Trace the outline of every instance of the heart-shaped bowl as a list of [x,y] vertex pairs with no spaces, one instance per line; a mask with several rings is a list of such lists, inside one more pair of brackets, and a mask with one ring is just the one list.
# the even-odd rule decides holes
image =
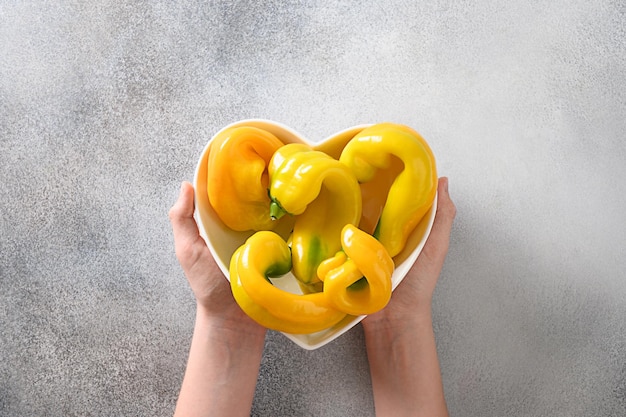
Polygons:
[[[254,232],[237,232],[229,228],[221,221],[209,202],[207,191],[207,164],[212,138],[204,148],[196,168],[194,182],[196,205],[195,217],[201,234],[225,277],[229,279],[229,265],[231,257],[235,250],[245,242]],[[337,159],[348,141],[369,125],[359,125],[341,131],[320,142],[312,142],[287,126],[273,121],[261,119],[247,119],[230,124],[218,132],[215,137],[225,130],[233,127],[250,126],[263,129],[275,135],[284,143],[304,143]],[[404,278],[422,250],[433,224],[436,210],[437,200],[436,195],[433,204],[409,237],[404,250],[394,257],[395,269],[392,276],[392,290],[396,288]],[[365,315],[357,316],[348,315],[337,324],[325,330],[309,334],[300,334],[282,333],[289,339],[301,347],[310,350],[316,349],[332,341],[349,330],[366,317]],[[271,281],[279,288],[297,294],[303,294],[295,278],[291,273]],[[287,240],[293,224],[292,219],[285,219],[274,231]]]

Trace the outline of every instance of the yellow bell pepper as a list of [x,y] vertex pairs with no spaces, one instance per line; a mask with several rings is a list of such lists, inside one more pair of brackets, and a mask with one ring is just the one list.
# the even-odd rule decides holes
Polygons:
[[394,270],[394,262],[382,244],[372,236],[352,225],[346,225],[342,232],[342,246],[343,250],[320,264],[318,271],[319,278],[323,280],[324,284],[323,292],[333,307],[352,315],[360,315],[371,314],[380,310],[385,307],[391,298],[392,288],[391,278]]
[[438,183],[435,158],[427,142],[416,132],[407,126],[389,123],[380,123],[364,129],[348,142],[341,154],[340,161],[351,168],[360,183],[366,183],[375,179],[378,170],[388,170],[399,159],[403,167],[391,184],[374,235],[385,247],[392,258],[402,251],[410,234],[433,204]]
[[271,230],[275,225],[270,216],[269,211],[270,201],[267,192],[269,181],[267,166],[274,152],[284,145],[278,138],[269,132],[255,127],[247,126],[228,128],[216,136],[210,146],[207,167],[207,191],[210,203],[213,208],[224,224],[235,231],[260,230]]
[[286,213],[296,216],[293,231],[290,239],[292,252],[293,272],[304,292],[317,292],[322,290],[323,286],[317,275],[317,268],[322,261],[332,256],[341,249],[341,230],[347,224],[358,224],[362,210],[362,203],[359,185],[354,175],[348,167],[324,153],[301,144],[287,144],[279,149],[272,158],[269,165],[271,209],[271,215],[275,218],[279,218]]
[[270,282],[269,277],[280,277],[291,270],[291,253],[287,243],[276,233],[269,231],[259,231],[252,235],[232,256],[229,269],[231,288],[235,299],[244,312],[259,324],[269,329],[296,334],[308,334],[329,328],[344,318],[347,314],[332,307],[323,293],[299,295],[290,293],[276,287]]

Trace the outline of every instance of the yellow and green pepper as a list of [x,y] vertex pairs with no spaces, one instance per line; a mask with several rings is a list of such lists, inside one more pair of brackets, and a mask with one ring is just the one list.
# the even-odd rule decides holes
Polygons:
[[352,315],[362,315],[374,313],[386,306],[390,299],[392,292],[392,284],[391,279],[394,269],[394,263],[384,246],[372,236],[352,225],[346,225],[342,231],[342,251],[321,263],[318,269],[318,274],[324,283],[323,291],[330,303],[338,309]]
[[317,275],[317,268],[321,262],[332,256],[341,249],[341,231],[346,224],[358,224],[361,214],[362,203],[359,185],[355,177],[348,167],[324,153],[301,144],[288,144],[276,151],[269,164],[271,209],[272,216],[277,219],[286,213],[296,216],[293,231],[290,239],[291,243],[294,276],[298,279],[304,292],[319,292],[323,285]]
[[432,205],[436,192],[438,179],[434,155],[426,141],[416,132],[407,126],[389,123],[381,123],[366,128],[349,141],[341,153],[340,161],[350,168],[360,183],[367,183],[375,178],[378,170],[389,169],[395,159],[399,159],[404,166],[396,177],[391,185],[374,234],[393,257],[400,253],[404,247],[408,237]]
[[262,129],[247,126],[226,129],[214,138],[209,150],[207,170],[207,191],[210,203],[213,208],[224,224],[235,231],[260,230],[270,230],[276,225],[269,214],[269,198],[267,192],[269,181],[267,166],[274,153],[284,145],[276,136]]
[[335,309],[329,302],[322,292],[302,295],[293,294],[273,286],[268,278],[282,276],[291,270],[291,254],[287,243],[276,233],[269,231],[261,231],[254,234],[240,247],[235,252],[231,260],[229,272],[232,291],[235,299],[245,313],[258,323],[267,328],[290,333],[312,333],[329,328],[345,317],[346,313]]

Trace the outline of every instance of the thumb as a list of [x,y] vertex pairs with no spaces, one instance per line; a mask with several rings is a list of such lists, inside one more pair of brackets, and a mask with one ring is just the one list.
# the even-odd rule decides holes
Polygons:
[[456,215],[456,208],[450,197],[448,183],[449,185],[448,177],[443,177],[439,179],[438,192],[437,210],[433,227],[435,239],[442,238],[448,241],[453,222]]
[[192,185],[186,181],[181,184],[180,194],[176,202],[169,212],[169,218],[173,228],[174,238],[177,243],[190,239],[194,239],[195,240],[199,233],[196,223],[193,217],[194,211],[194,190]]
[[194,190],[192,185],[188,182],[182,182],[180,192],[178,199],[169,212],[169,216],[173,231],[176,254],[183,268],[188,267],[194,264],[203,257],[203,254],[207,249],[206,245],[200,236],[197,224],[194,218]]
[[448,177],[443,177],[439,179],[437,194],[437,208],[435,218],[431,232],[423,249],[418,260],[417,265],[423,262],[435,267],[440,267],[443,263],[449,247],[449,239],[453,222],[456,215],[456,208],[449,195],[448,182]]

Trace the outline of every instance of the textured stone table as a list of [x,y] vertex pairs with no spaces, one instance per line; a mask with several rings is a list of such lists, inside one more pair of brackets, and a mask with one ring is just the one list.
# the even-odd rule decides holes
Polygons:
[[[193,298],[175,258],[167,211],[176,198],[181,180],[192,180],[196,161],[210,136],[226,124],[243,118],[260,117],[281,121],[316,141],[352,125],[389,120],[413,126],[431,143],[458,209],[449,255],[434,299],[434,319],[448,405],[453,416],[626,416],[626,266],[626,5],[622,1],[478,2],[286,2],[166,1],[40,2],[0,1],[0,416],[156,416],[172,414],[187,356],[194,316]],[[304,351],[280,334],[269,332],[253,408],[255,416],[368,416],[374,414],[369,373],[360,326],[318,351]]]

